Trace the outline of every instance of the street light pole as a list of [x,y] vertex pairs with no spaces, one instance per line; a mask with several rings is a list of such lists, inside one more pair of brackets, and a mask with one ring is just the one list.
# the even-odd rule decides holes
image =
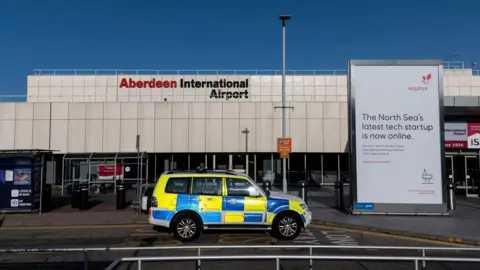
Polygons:
[[250,131],[249,132],[248,128],[244,128],[246,129],[242,130],[242,133],[245,134],[245,155],[246,153],[245,162],[245,171],[247,175],[249,172],[249,165],[248,148],[248,135]]
[[[286,21],[291,19],[291,15],[280,15],[278,19],[282,21],[282,137],[285,138],[286,136]],[[287,162],[286,158],[283,158],[283,182],[282,180],[283,186],[283,192],[286,193],[288,192],[287,185],[287,179],[286,175],[287,167]]]

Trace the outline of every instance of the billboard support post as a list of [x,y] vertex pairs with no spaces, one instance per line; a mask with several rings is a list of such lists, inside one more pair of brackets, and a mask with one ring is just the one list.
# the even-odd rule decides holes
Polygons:
[[351,213],[356,214],[385,214],[448,215],[448,194],[445,173],[443,81],[443,64],[441,60],[351,60],[348,67],[350,178],[351,186]]

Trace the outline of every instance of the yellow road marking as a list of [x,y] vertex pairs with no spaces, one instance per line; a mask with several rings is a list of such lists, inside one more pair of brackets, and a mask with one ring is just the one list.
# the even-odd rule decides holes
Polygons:
[[432,244],[448,246],[459,247],[478,247],[471,245],[456,243],[452,243],[436,240],[432,240],[428,239],[418,238],[411,236],[403,236],[395,235],[384,233],[367,231],[356,229],[351,229],[333,226],[320,225],[316,224],[310,224],[309,226],[316,228],[327,229],[347,232],[358,233],[369,235],[383,237],[387,237],[402,240],[406,240],[410,241],[427,243]]
[[141,236],[156,236],[154,237],[163,236],[170,236],[169,234],[165,233],[133,233],[129,235],[130,237]]
[[19,227],[12,226],[4,227],[0,227],[0,231],[11,231],[13,230],[18,231],[41,230],[55,230],[78,229],[110,229],[131,228],[135,228],[148,227],[153,225],[141,224],[124,224],[116,225],[110,224],[112,225],[79,225],[57,226],[17,226]]

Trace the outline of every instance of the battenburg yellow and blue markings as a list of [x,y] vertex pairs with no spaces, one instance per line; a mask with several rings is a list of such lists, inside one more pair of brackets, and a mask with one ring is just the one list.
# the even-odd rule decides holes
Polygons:
[[239,196],[212,196],[200,195],[178,194],[163,194],[157,209],[152,209],[152,218],[160,220],[171,221],[175,214],[184,210],[191,210],[198,213],[204,223],[209,224],[222,223],[222,213],[226,223],[264,223],[271,224],[275,216],[282,211],[287,210],[293,210],[300,214],[304,222],[306,219],[304,210],[301,208],[300,203],[292,200],[275,198],[268,198],[265,205],[265,198],[254,198]]

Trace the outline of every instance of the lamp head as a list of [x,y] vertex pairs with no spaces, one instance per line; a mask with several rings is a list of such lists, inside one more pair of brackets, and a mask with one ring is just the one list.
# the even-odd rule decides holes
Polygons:
[[290,20],[292,16],[290,15],[279,15],[279,20],[284,21]]

